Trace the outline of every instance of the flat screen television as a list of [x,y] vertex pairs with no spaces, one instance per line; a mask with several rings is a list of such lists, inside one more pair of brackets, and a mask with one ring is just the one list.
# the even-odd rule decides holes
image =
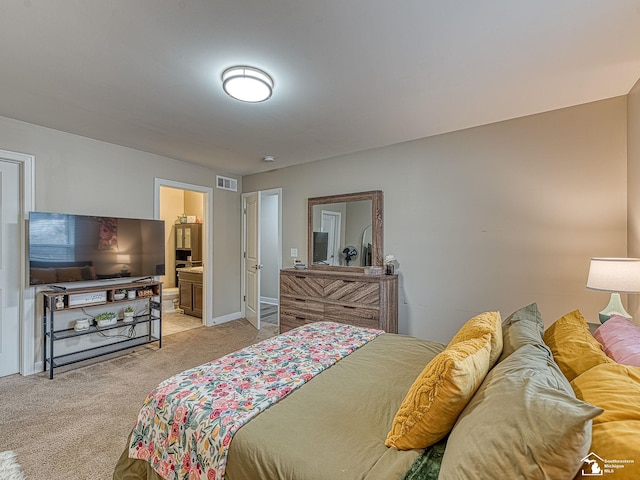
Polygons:
[[29,277],[29,285],[48,285],[123,278],[129,279],[161,275],[165,275],[165,242],[164,221],[158,220],[93,216],[40,212],[30,212],[28,229]]
[[324,263],[324,264],[328,263],[328,232],[313,232],[313,263]]

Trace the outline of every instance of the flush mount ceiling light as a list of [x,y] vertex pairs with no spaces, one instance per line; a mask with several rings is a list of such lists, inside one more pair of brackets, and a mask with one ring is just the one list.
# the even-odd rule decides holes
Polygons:
[[256,68],[245,66],[236,66],[225,70],[222,75],[223,88],[226,93],[235,99],[246,102],[255,103],[264,101],[271,97],[274,83],[271,77],[266,73]]

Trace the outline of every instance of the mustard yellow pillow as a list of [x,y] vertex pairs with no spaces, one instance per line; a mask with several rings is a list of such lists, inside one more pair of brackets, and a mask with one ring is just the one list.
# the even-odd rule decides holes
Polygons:
[[615,363],[598,365],[574,379],[571,385],[577,397],[593,405],[603,408],[604,412],[593,420],[594,424],[616,421],[635,420],[640,421],[640,367],[627,366]]
[[412,385],[395,416],[385,443],[386,446],[404,450],[427,447],[442,439],[452,428],[459,415],[482,382],[489,370],[491,346],[491,337],[488,333],[481,337],[461,341],[449,346],[430,361]]
[[496,363],[502,352],[503,344],[503,340],[501,316],[499,312],[485,312],[468,320],[458,331],[449,343],[449,347],[459,342],[484,336],[486,333],[490,334],[491,347],[490,356],[490,368]]
[[592,335],[579,309],[565,315],[552,324],[544,333],[543,340],[550,348],[556,362],[567,379],[571,381],[579,375],[597,365],[605,363],[615,363],[604,352],[601,345]]
[[[634,463],[618,463],[612,478],[619,480],[636,480],[640,478],[640,459],[637,441],[640,437],[640,368],[612,363],[598,365],[583,373],[570,383],[577,397],[604,410],[602,414],[593,419],[591,452],[601,459],[634,460]],[[593,475],[583,475],[583,473],[591,473],[590,466],[585,463],[576,479],[593,478]],[[593,457],[589,459],[598,463],[598,458]]]
[[[636,420],[627,422],[611,422],[596,424],[594,419],[592,431],[592,441],[590,453],[586,458],[590,462],[585,462],[574,480],[592,480],[596,478],[609,478],[617,480],[640,480],[640,463],[638,453],[638,439],[640,435],[640,421]],[[606,465],[616,465],[613,473],[607,472],[603,477],[593,475],[590,463],[595,462],[603,472],[605,459],[615,459],[617,463],[610,463]]]

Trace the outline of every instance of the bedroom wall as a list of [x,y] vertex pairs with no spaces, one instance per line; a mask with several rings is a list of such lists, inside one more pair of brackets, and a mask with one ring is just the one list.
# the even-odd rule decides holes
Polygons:
[[[21,122],[0,116],[0,149],[35,155],[35,206],[37,210],[113,216],[154,218],[154,177],[203,186],[215,187],[215,174],[224,173],[172,159]],[[214,286],[213,316],[217,317],[240,312],[240,218],[241,198],[240,193],[219,190],[214,188],[213,209],[214,222],[226,228],[214,229],[212,246],[214,263],[213,282]],[[36,351],[40,352],[40,338],[36,342]],[[36,322],[36,331],[41,332],[40,322]]]
[[446,342],[470,316],[486,310],[500,310],[505,316],[529,302],[538,302],[547,325],[563,314],[580,307],[589,321],[597,321],[597,313],[607,302],[608,294],[585,289],[590,256],[626,256],[626,204],[626,96],[390,146],[244,177],[245,192],[283,187],[283,260],[293,247],[306,259],[306,201],[308,197],[380,189],[384,191],[385,254],[394,254],[400,263],[399,332]]
[[[640,257],[640,79],[627,96],[627,109],[628,123],[627,127],[628,145],[628,217],[628,257]],[[634,318],[635,323],[640,324],[640,295],[629,295],[629,312]]]

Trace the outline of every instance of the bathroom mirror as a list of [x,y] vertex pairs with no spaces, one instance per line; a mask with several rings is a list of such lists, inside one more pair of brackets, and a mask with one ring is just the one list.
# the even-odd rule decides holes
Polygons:
[[362,270],[366,265],[383,265],[383,191],[364,192],[311,198],[308,199],[308,265],[312,268]]

